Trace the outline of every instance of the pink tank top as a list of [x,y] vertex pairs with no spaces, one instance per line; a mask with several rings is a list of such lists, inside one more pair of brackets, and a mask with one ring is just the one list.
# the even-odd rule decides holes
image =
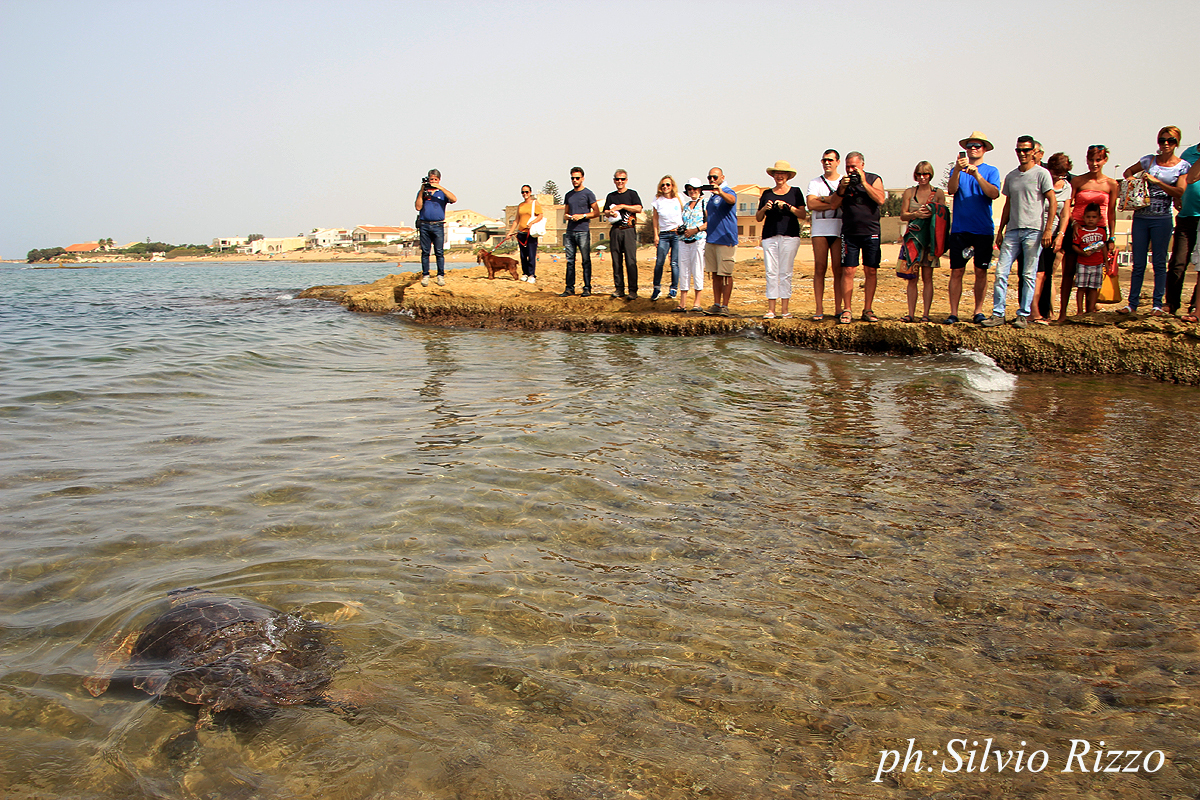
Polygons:
[[1085,208],[1090,203],[1095,203],[1100,206],[1102,222],[1108,220],[1107,208],[1110,197],[1108,191],[1086,190],[1081,189],[1075,195],[1071,218],[1076,222],[1081,222]]

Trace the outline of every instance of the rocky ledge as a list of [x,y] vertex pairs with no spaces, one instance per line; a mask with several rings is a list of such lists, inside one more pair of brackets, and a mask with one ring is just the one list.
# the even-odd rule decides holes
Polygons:
[[[972,324],[906,323],[899,320],[907,312],[903,283],[881,269],[874,311],[881,322],[840,325],[831,316],[813,322],[811,279],[797,268],[796,287],[807,286],[807,293],[797,292],[793,299],[794,319],[766,319],[762,263],[738,264],[730,317],[708,316],[695,312],[671,313],[675,300],[620,300],[609,297],[611,287],[591,297],[557,297],[563,286],[561,264],[539,265],[539,283],[533,286],[506,276],[490,280],[481,266],[448,272],[446,286],[421,287],[418,273],[393,274],[367,285],[316,286],[298,296],[338,302],[353,311],[378,314],[403,313],[424,324],[447,326],[682,336],[730,335],[751,328],[778,342],[815,350],[833,350],[896,355],[933,354],[965,349],[983,352],[1008,371],[1101,374],[1133,374],[1185,385],[1200,385],[1200,327],[1171,317],[1124,316],[1108,311],[1070,317],[1064,325],[983,328]],[[944,269],[934,308],[936,321],[947,317]],[[861,310],[861,288],[856,290],[854,309]],[[964,293],[964,307],[969,311],[970,287]],[[609,275],[607,264],[596,273]],[[702,294],[711,304],[711,291]]]

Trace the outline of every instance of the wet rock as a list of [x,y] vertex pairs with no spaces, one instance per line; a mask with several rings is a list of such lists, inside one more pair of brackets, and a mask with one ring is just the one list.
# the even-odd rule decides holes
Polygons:
[[673,303],[663,300],[653,303],[644,297],[628,302],[603,295],[559,298],[552,277],[534,287],[513,280],[487,280],[480,267],[452,271],[445,287],[420,287],[418,273],[393,274],[367,285],[311,287],[298,296],[333,301],[360,313],[406,313],[419,322],[433,325],[677,336],[718,336],[754,330],[780,343],[821,351],[837,350],[903,356],[974,350],[989,356],[1007,371],[1100,374],[1135,374],[1179,384],[1200,385],[1200,327],[1169,317],[1119,317],[1110,311],[1071,317],[1066,325],[984,328],[967,324],[904,324],[897,319],[905,310],[891,309],[877,299],[876,312],[885,318],[880,322],[840,325],[830,318],[815,323],[803,315],[789,319],[761,319],[764,303],[752,276],[734,290],[733,317],[707,316],[695,312],[669,313]]

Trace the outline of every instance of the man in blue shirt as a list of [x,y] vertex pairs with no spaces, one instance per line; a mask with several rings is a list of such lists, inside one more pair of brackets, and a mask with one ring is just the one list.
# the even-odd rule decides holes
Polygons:
[[705,190],[713,192],[706,204],[707,222],[706,242],[704,251],[705,269],[711,276],[715,303],[703,313],[710,315],[731,316],[728,305],[732,294],[734,261],[738,239],[736,209],[736,194],[725,182],[723,171],[717,166],[708,171],[708,186]]
[[576,252],[579,251],[582,260],[583,282],[581,297],[591,297],[590,219],[599,217],[600,213],[597,199],[592,191],[583,185],[585,171],[580,167],[573,167],[570,172],[572,188],[564,197],[566,228],[564,235],[564,243],[566,262],[565,290],[558,296],[563,297],[575,295],[576,263]]
[[975,273],[973,322],[980,324],[985,318],[982,312],[993,249],[994,227],[991,202],[1000,196],[1000,175],[998,169],[983,162],[984,154],[995,148],[980,131],[976,131],[958,143],[963,149],[953,168],[947,187],[947,193],[953,197],[950,234],[948,246],[951,271],[949,283],[950,316],[946,319],[947,324],[956,324],[967,260],[973,260]]
[[454,203],[458,200],[454,194],[440,185],[441,173],[436,169],[430,169],[418,192],[415,201],[415,207],[418,213],[417,224],[421,250],[422,275],[421,286],[428,286],[430,274],[430,252],[431,246],[435,253],[437,268],[437,285],[445,286],[444,234],[445,206]]

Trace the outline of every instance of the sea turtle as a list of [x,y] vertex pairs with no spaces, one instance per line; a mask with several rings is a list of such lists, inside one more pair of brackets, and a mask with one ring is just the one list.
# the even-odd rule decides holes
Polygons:
[[264,711],[279,707],[306,704],[329,705],[325,692],[342,660],[341,650],[329,635],[326,626],[240,597],[220,596],[193,588],[169,592],[171,608],[150,621],[142,631],[114,638],[97,652],[97,674],[83,682],[93,697],[104,693],[113,679],[129,680],[135,688],[152,695],[172,698],[201,707],[197,728],[207,725],[215,713],[227,710]]

